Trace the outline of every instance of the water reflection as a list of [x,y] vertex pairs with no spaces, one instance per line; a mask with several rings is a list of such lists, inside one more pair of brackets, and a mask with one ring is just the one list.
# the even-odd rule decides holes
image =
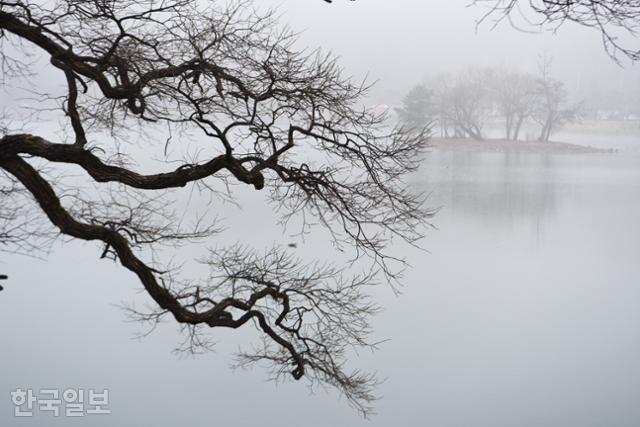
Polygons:
[[557,216],[559,209],[569,209],[568,204],[573,204],[583,197],[594,197],[593,192],[609,192],[614,186],[616,194],[629,193],[629,197],[639,196],[637,191],[640,181],[640,156],[628,153],[608,154],[562,154],[515,152],[477,152],[435,149],[428,153],[420,170],[414,175],[412,185],[430,194],[430,206],[440,207],[441,211],[436,222],[460,221],[500,231],[510,231],[523,228],[538,236],[544,226]]
[[[407,421],[422,419],[421,425],[559,427],[570,425],[594,427],[604,425],[635,427],[640,416],[640,363],[640,313],[640,229],[636,226],[640,213],[640,156],[631,153],[563,155],[524,153],[432,151],[414,178],[414,185],[432,193],[431,202],[444,206],[434,220],[439,230],[424,240],[430,254],[416,255],[410,260],[415,267],[407,274],[408,289],[397,303],[391,301],[378,329],[395,339],[386,369],[393,382],[385,391],[384,409],[405,413]],[[404,323],[400,333],[395,319],[420,319]],[[415,399],[406,390],[420,390]]]
[[557,167],[551,156],[544,154],[500,153],[473,153],[457,151],[434,151],[428,155],[417,184],[431,193],[431,205],[442,206],[449,214],[478,220],[489,226],[501,227],[524,220],[537,221],[555,213],[557,201],[556,188],[558,184],[556,179]]

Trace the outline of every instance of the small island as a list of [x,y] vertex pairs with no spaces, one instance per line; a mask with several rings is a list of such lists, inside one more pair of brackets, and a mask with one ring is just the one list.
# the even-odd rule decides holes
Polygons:
[[617,149],[605,149],[584,145],[580,145],[563,142],[549,141],[540,141],[534,140],[530,141],[499,139],[491,139],[479,140],[464,138],[439,138],[438,137],[430,139],[430,147],[440,150],[447,151],[466,151],[507,152],[515,152],[561,154],[611,153],[616,153]]

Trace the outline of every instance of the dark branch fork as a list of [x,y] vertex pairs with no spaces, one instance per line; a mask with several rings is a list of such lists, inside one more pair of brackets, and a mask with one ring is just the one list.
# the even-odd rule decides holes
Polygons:
[[[397,236],[414,245],[420,239],[431,212],[423,207],[423,198],[408,191],[403,177],[416,169],[426,140],[425,133],[386,127],[384,116],[372,114],[358,105],[369,86],[347,79],[333,57],[316,52],[297,51],[295,34],[278,28],[271,13],[257,13],[243,0],[224,10],[200,10],[194,1],[59,1],[54,2],[0,1],[0,39],[27,42],[22,49],[39,51],[59,71],[65,85],[64,102],[58,106],[73,140],[61,141],[33,133],[1,131],[0,145],[0,246],[15,242],[15,225],[3,236],[3,223],[15,223],[20,206],[7,204],[20,184],[61,234],[104,244],[103,257],[111,256],[136,275],[158,308],[149,313],[131,312],[137,319],[154,323],[168,314],[187,330],[186,349],[193,351],[207,348],[204,332],[215,327],[238,328],[251,323],[264,333],[265,341],[253,352],[241,354],[241,363],[272,361],[273,376],[290,375],[337,387],[360,411],[368,412],[376,377],[357,371],[345,372],[344,361],[350,348],[373,347],[369,317],[378,310],[363,290],[379,280],[376,272],[348,278],[344,270],[317,264],[306,265],[277,249],[263,254],[238,246],[213,250],[203,262],[211,268],[211,277],[202,282],[181,282],[170,272],[143,260],[144,250],[168,241],[200,239],[211,235],[210,229],[187,232],[169,227],[174,218],[160,206],[147,204],[148,194],[195,185],[208,189],[207,179],[221,177],[270,191],[270,197],[280,208],[285,221],[297,214],[326,226],[338,247],[353,246],[357,255],[368,254],[387,281],[395,281],[398,272],[390,266],[397,259],[385,250],[390,237]],[[97,154],[114,148],[116,139],[131,146],[142,129],[157,130],[160,125],[177,131],[170,137],[191,145],[191,131],[201,132],[210,154],[182,162],[170,171],[150,174],[137,172],[121,159]],[[110,199],[100,204],[84,198],[79,189],[75,197],[82,208],[76,211],[64,206],[59,186],[38,168],[42,164],[79,166],[99,188],[116,188]],[[135,207],[121,201],[122,194],[134,193]],[[0,55],[5,62],[12,60],[4,49]],[[162,145],[157,138],[148,137],[153,145]],[[4,213],[2,206],[11,206],[15,211]]]
[[[84,240],[99,240],[114,248],[123,266],[135,273],[149,294],[160,307],[173,315],[178,322],[195,325],[203,323],[211,327],[222,326],[220,327],[238,328],[252,318],[257,318],[260,326],[273,340],[289,350],[297,365],[292,375],[298,380],[304,373],[304,361],[291,344],[279,336],[266,322],[262,313],[251,309],[258,300],[270,296],[276,299],[286,299],[286,295],[277,292],[271,288],[266,288],[260,292],[255,293],[245,302],[229,297],[214,306],[216,307],[202,314],[185,309],[170,292],[158,284],[153,271],[134,255],[126,239],[121,235],[106,227],[86,224],[77,221],[62,207],[58,198],[49,184],[24,160],[16,156],[0,160],[0,166],[13,175],[33,194],[42,209],[53,224],[64,234]],[[224,310],[228,307],[233,307],[246,311],[243,316],[235,320]],[[280,318],[286,316],[287,312],[283,311]]]

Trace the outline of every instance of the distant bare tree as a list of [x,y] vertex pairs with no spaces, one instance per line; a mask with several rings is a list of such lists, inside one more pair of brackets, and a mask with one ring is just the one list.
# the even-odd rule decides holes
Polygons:
[[[23,244],[37,237],[26,217],[35,211],[62,235],[101,243],[101,257],[115,260],[134,274],[156,305],[150,312],[131,311],[132,317],[153,323],[170,316],[184,329],[186,340],[182,348],[191,351],[207,350],[206,330],[254,325],[265,339],[254,351],[241,354],[241,363],[270,362],[275,377],[285,376],[335,386],[364,414],[369,412],[376,380],[372,375],[344,368],[350,348],[371,347],[369,316],[378,310],[364,290],[378,281],[376,271],[351,278],[343,268],[304,263],[278,249],[262,253],[243,247],[212,250],[204,262],[211,270],[210,276],[200,281],[181,279],[178,270],[156,258],[156,250],[210,238],[217,231],[210,206],[204,212],[185,211],[177,201],[184,187],[215,195],[217,183],[235,182],[268,192],[285,220],[294,217],[324,225],[338,248],[355,247],[356,256],[369,255],[386,280],[398,279],[392,263],[399,260],[385,249],[392,235],[415,244],[431,212],[422,207],[422,198],[406,190],[402,177],[417,168],[426,135],[385,129],[384,117],[373,114],[359,104],[368,87],[345,78],[333,56],[296,50],[296,36],[278,27],[272,14],[255,12],[246,1],[226,7],[192,0],[12,1],[0,1],[1,57],[5,82],[17,76],[37,88],[42,81],[30,79],[27,57],[46,58],[48,80],[61,76],[62,92],[39,91],[38,118],[63,122],[65,134],[25,132],[26,123],[4,130],[0,138],[0,197],[26,196],[17,201],[0,202],[1,245]],[[141,173],[158,155],[163,172]],[[55,179],[53,174],[65,175],[82,170],[85,179]],[[171,157],[171,147],[194,147],[186,154]],[[187,213],[194,223],[187,227],[182,219]],[[18,116],[21,105],[13,105],[10,112]]]
[[508,140],[518,140],[522,126],[526,120],[532,116],[538,102],[539,93],[535,77],[528,74],[514,72],[505,71],[496,73],[496,78],[491,86],[494,92],[494,101],[498,110],[503,116],[505,120],[505,135]]
[[568,105],[568,95],[563,82],[555,79],[550,76],[549,69],[551,63],[549,58],[541,58],[540,70],[541,76],[537,79],[536,86],[536,99],[535,108],[532,113],[532,117],[541,127],[540,134],[537,140],[548,142],[554,131],[568,123],[578,120],[581,116],[582,108],[580,104],[572,105]]
[[628,46],[627,42],[629,38],[635,38],[640,27],[640,3],[636,0],[475,0],[474,4],[488,5],[488,11],[481,20],[482,21],[491,16],[497,16],[496,24],[507,17],[515,25],[514,15],[519,12],[527,25],[531,25],[532,15],[537,15],[543,18],[533,25],[544,26],[551,26],[554,30],[569,20],[584,26],[597,29],[601,33],[604,46],[611,57],[617,60],[619,53],[635,61],[640,59],[640,49]]
[[457,137],[452,121],[451,115],[451,90],[452,84],[450,76],[446,73],[442,73],[430,80],[426,86],[432,89],[433,99],[435,123],[440,132],[440,136],[446,138],[453,137]]
[[478,140],[483,140],[483,128],[490,105],[490,101],[488,87],[490,70],[473,68],[451,77],[444,76],[439,79],[439,86],[436,92],[438,99],[437,104],[440,110],[440,124],[445,128],[444,135],[460,138],[472,138]]

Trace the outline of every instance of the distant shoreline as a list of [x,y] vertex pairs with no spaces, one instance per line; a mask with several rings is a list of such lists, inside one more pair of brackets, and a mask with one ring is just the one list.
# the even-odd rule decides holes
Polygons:
[[430,148],[449,151],[472,151],[495,152],[517,152],[540,153],[571,154],[598,153],[617,153],[616,149],[605,149],[588,146],[552,141],[547,142],[533,141],[517,141],[501,139],[491,139],[481,140],[450,138],[438,138],[430,138]]
[[620,120],[584,120],[577,123],[571,123],[564,126],[563,130],[575,133],[582,133],[606,135],[629,135],[640,136],[640,121]]

